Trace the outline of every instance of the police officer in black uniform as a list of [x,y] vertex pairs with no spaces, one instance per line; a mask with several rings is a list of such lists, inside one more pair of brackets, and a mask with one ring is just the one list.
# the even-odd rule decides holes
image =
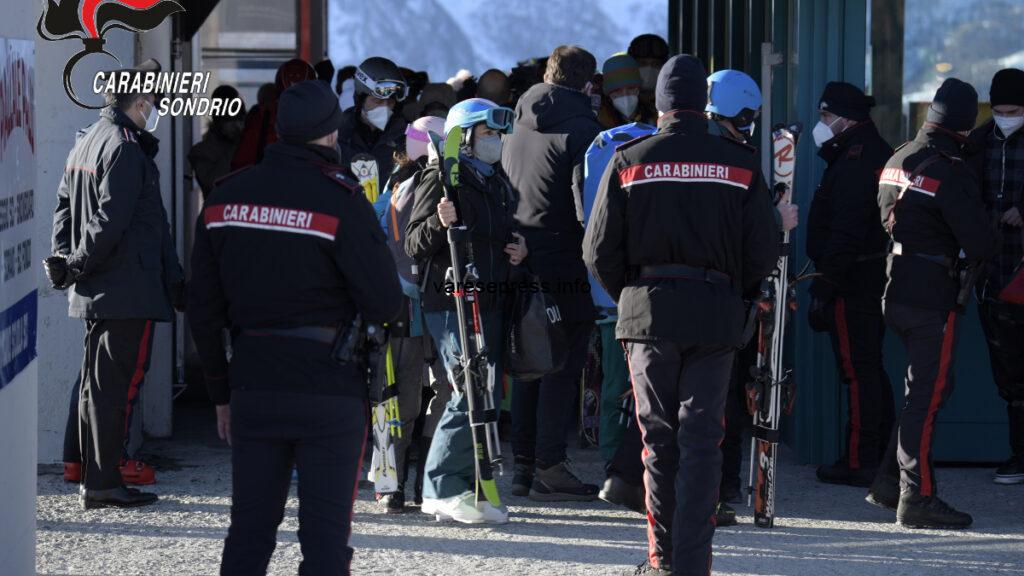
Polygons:
[[885,330],[881,302],[885,281],[885,260],[888,250],[888,235],[880,224],[877,197],[878,177],[894,150],[879,134],[868,113],[875,101],[851,83],[828,82],[819,101],[819,122],[812,134],[827,167],[812,200],[808,221],[807,254],[821,275],[810,286],[812,301],[812,328],[830,333],[836,364],[848,394],[848,420],[846,430],[846,453],[835,464],[818,467],[817,474],[820,481],[863,487],[871,486],[890,437],[895,411],[891,384],[884,368],[882,350]]
[[[190,326],[203,363],[209,394],[216,405],[219,434],[232,445],[233,496],[231,518],[221,569],[221,574],[264,574],[276,543],[276,529],[282,519],[294,464],[299,474],[299,536],[304,557],[298,574],[348,574],[353,550],[347,546],[356,487],[367,429],[366,381],[352,364],[335,363],[331,346],[340,327],[349,327],[358,313],[365,322],[386,322],[397,315],[403,300],[393,260],[372,208],[357,185],[337,164],[336,131],[342,119],[336,96],[323,81],[303,81],[287,89],[280,98],[276,128],[281,140],[267,147],[262,163],[225,177],[215,187],[197,224],[188,307]],[[234,346],[230,363],[226,358],[221,329],[230,327]]]
[[709,134],[704,113],[707,89],[704,67],[694,56],[682,55],[671,58],[659,72],[656,105],[662,113],[657,134],[620,146],[604,174],[584,240],[584,258],[589,269],[618,304],[617,338],[626,342],[638,416],[644,441],[650,558],[636,570],[640,574],[708,575],[722,457],[718,445],[724,434],[723,417],[735,346],[739,343],[744,322],[743,288],[754,286],[773,269],[778,255],[778,234],[768,193],[758,185],[759,161],[752,148]]
[[886,165],[880,177],[878,197],[881,221],[893,238],[883,305],[886,322],[907,348],[908,361],[905,401],[880,469],[868,496],[869,503],[897,510],[897,522],[911,528],[965,528],[973,522],[970,515],[954,509],[937,497],[931,449],[938,411],[952,392],[956,343],[962,320],[957,313],[959,293],[971,286],[961,286],[957,272],[958,253],[965,252],[967,262],[988,259],[996,250],[995,238],[976,183],[960,155],[968,133],[974,125],[977,112],[977,93],[970,85],[951,77],[940,86],[928,111],[927,119],[914,140],[900,147]]

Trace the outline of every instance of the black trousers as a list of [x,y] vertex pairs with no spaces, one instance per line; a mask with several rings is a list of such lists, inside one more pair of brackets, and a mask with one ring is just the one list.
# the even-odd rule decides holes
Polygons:
[[569,352],[561,370],[533,381],[515,381],[512,387],[511,411],[512,423],[512,444],[514,456],[521,458],[535,458],[539,467],[546,468],[559,463],[565,459],[568,433],[574,426],[574,405],[587,355],[587,349],[594,322],[583,322],[565,323],[565,332]]
[[86,320],[84,359],[80,375],[79,429],[83,467],[83,483],[87,489],[98,490],[115,488],[124,484],[118,467],[125,456],[133,409],[150,363],[154,322],[145,320]]
[[832,323],[830,333],[835,360],[847,392],[848,408],[848,420],[846,428],[846,464],[851,469],[876,468],[885,452],[891,435],[895,417],[895,409],[891,383],[884,368],[882,351],[885,327],[880,300],[867,297],[837,297],[832,304]]
[[645,483],[647,495],[649,558],[653,566],[671,570],[677,576],[710,575],[712,544],[722,458],[719,445],[724,435],[724,411],[735,349],[730,346],[708,346],[688,345],[672,342],[628,342],[630,373],[644,448]]
[[1007,402],[1009,433],[1009,443],[1013,454],[1024,458],[1024,306],[998,302],[989,300],[982,303],[979,309],[981,324],[987,341],[993,376],[1000,396]]
[[231,523],[225,545],[220,574],[245,576],[264,574],[276,545],[277,528],[283,519],[293,468],[298,471],[299,523],[298,535],[303,557],[298,570],[301,576],[348,574],[353,551],[348,542],[367,432],[367,405],[365,400],[356,397],[293,393],[264,390],[238,390],[232,390],[231,407],[232,461],[232,492]]
[[954,383],[954,357],[961,319],[956,313],[924,309],[889,302],[885,303],[885,320],[907,348],[908,362],[905,384],[905,399],[898,423],[892,434],[882,465],[882,473],[893,478],[899,473],[901,488],[925,496],[936,495],[936,483],[932,461],[931,447],[934,436],[937,414],[952,392]]

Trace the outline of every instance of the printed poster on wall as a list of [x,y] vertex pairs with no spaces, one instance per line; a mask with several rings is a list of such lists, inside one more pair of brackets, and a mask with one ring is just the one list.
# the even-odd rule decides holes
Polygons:
[[0,389],[10,383],[36,356],[37,305],[36,272],[33,265],[48,253],[48,247],[33,249],[35,175],[36,167],[34,121],[34,41],[0,38]]

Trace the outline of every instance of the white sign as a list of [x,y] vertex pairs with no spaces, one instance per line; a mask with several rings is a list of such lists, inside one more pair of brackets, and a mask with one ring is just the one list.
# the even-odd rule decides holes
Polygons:
[[34,119],[34,41],[0,38],[0,389],[11,381],[36,357],[37,299],[35,265],[48,251],[48,247],[33,250],[32,241],[35,204],[36,139]]

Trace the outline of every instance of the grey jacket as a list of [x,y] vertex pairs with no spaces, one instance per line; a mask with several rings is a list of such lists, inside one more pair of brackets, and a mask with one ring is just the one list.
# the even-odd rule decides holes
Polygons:
[[104,108],[97,122],[80,132],[68,158],[58,190],[58,203],[54,214],[52,253],[68,255],[69,263],[82,269],[82,274],[69,291],[69,316],[86,319],[142,319],[168,322],[172,316],[171,298],[178,299],[183,292],[183,272],[171,238],[168,220],[160,194],[158,168],[153,160],[158,150],[158,139],[141,130],[118,108]]

